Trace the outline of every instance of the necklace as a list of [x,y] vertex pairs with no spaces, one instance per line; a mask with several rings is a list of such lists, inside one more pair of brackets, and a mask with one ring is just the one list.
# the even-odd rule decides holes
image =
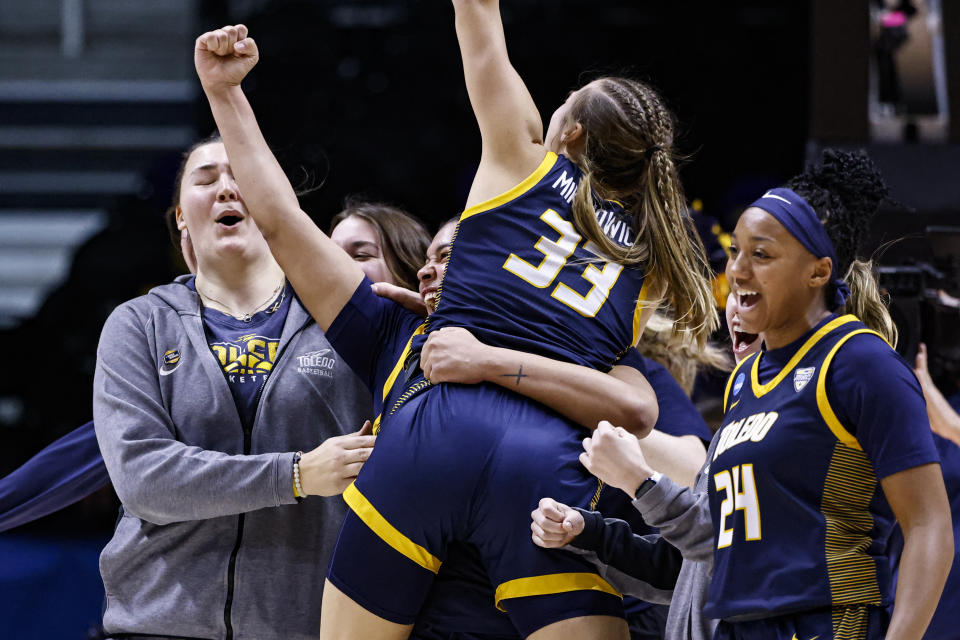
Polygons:
[[284,278],[265,301],[248,312],[237,313],[228,305],[203,293],[195,281],[194,285],[201,298],[201,303],[205,299],[215,303],[226,309],[231,316],[244,322],[250,322],[253,316],[275,299],[278,293],[283,289],[283,293],[280,298],[268,311],[268,313],[273,313],[277,311],[284,300],[285,294],[285,280]]

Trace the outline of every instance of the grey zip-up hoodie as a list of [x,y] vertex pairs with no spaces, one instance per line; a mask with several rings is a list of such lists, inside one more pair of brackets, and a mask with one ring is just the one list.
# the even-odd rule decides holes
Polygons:
[[269,639],[315,638],[319,631],[321,596],[328,559],[346,509],[341,497],[311,497],[296,505],[292,485],[292,463],[295,450],[310,451],[327,438],[357,430],[372,413],[370,393],[336,353],[296,298],[291,301],[274,366],[265,383],[251,430],[245,433],[224,374],[207,344],[198,297],[186,284],[187,275],[118,307],[107,320],[100,339],[94,385],[94,421],[99,444],[112,482],[122,502],[122,516],[99,561],[106,592],[105,628],[108,633],[204,638]]

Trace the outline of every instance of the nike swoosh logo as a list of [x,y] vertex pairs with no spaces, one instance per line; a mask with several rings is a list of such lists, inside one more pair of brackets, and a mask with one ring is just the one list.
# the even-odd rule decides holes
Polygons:
[[[768,191],[761,198],[770,198],[779,200],[787,204],[791,204],[789,200],[778,195],[772,193]],[[810,640],[815,640],[815,638],[814,638]],[[792,640],[797,640],[796,638]]]
[[167,370],[166,371],[161,368],[160,367],[159,372],[160,376],[166,376],[172,374],[183,362],[181,358],[181,361],[177,363],[175,367],[173,369]]

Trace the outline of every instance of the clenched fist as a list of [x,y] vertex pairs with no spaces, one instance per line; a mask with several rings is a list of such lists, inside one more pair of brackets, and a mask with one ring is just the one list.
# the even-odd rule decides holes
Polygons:
[[632,498],[642,482],[653,475],[654,471],[646,461],[638,439],[621,427],[615,427],[606,421],[601,421],[591,437],[585,438],[583,442],[584,452],[580,454],[580,461],[588,471],[608,485],[621,489]]
[[194,57],[196,70],[204,90],[208,92],[239,85],[244,78],[257,63],[259,56],[256,44],[252,38],[248,37],[248,29],[243,25],[233,25],[208,32],[198,37],[195,43]]
[[538,508],[531,513],[531,521],[532,540],[536,545],[546,548],[559,548],[568,544],[585,530],[585,522],[581,513],[575,509],[549,498],[542,498],[539,503]]

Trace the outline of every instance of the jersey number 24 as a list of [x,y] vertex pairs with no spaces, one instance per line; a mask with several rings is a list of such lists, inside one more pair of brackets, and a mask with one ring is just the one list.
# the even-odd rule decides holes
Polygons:
[[714,482],[717,493],[726,492],[720,506],[719,530],[717,536],[717,548],[721,549],[731,545],[734,537],[733,522],[728,529],[727,522],[728,516],[733,516],[737,510],[743,510],[745,529],[745,540],[750,541],[761,539],[761,527],[760,512],[752,464],[743,464],[714,474]]

